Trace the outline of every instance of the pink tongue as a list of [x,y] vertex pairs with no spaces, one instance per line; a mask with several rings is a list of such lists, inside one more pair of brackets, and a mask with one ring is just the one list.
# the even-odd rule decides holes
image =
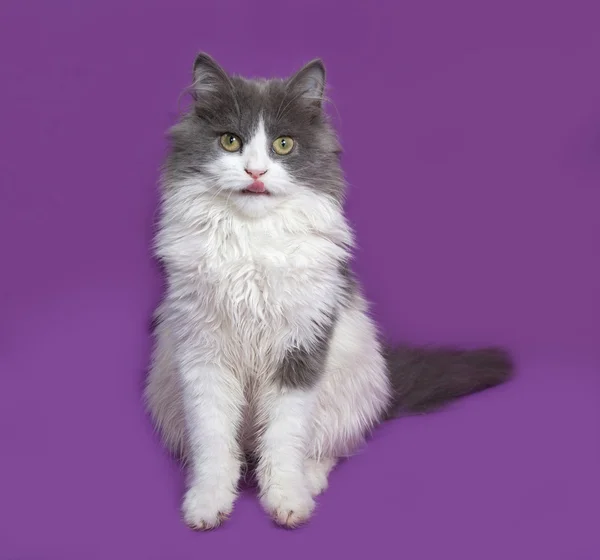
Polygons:
[[261,193],[265,192],[266,189],[264,183],[260,181],[256,181],[246,188],[247,191],[255,193]]

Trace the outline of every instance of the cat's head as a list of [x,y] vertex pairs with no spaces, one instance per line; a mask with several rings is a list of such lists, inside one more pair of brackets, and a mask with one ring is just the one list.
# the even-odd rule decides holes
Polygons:
[[178,184],[192,185],[199,195],[205,195],[215,202],[227,205],[246,216],[254,218],[266,215],[283,202],[317,197],[340,202],[343,196],[344,184],[339,164],[340,147],[323,109],[325,70],[320,59],[310,62],[289,79],[253,80],[229,75],[207,54],[199,54],[194,62],[192,90],[193,104],[190,110],[171,131],[172,149],[166,167],[166,188],[177,188]]

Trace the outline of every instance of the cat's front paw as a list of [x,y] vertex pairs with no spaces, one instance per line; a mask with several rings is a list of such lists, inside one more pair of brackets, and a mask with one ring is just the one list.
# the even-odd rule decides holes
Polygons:
[[335,463],[335,459],[324,458],[319,460],[313,459],[307,459],[305,463],[305,471],[307,486],[313,497],[316,497],[326,490],[328,486],[328,476]]
[[315,503],[308,489],[302,485],[295,486],[291,485],[272,485],[261,495],[261,502],[264,508],[267,512],[278,525],[288,528],[294,528],[308,521],[313,512],[315,507]]
[[199,484],[194,486],[187,490],[183,501],[182,510],[184,521],[191,528],[197,530],[210,530],[219,526],[232,512],[236,494],[230,490],[222,487]]

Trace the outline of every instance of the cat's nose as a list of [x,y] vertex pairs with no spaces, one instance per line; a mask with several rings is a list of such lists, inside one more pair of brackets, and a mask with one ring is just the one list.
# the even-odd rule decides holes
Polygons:
[[245,168],[245,172],[249,175],[254,179],[256,180],[260,177],[264,175],[267,171],[266,169],[264,170],[251,169]]

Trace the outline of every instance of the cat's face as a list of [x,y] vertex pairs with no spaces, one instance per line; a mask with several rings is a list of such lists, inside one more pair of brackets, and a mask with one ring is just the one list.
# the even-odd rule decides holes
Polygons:
[[172,131],[173,148],[167,164],[167,181],[174,189],[180,181],[194,184],[199,192],[223,201],[233,209],[248,217],[256,218],[266,215],[284,200],[309,196],[331,198],[338,201],[342,198],[344,186],[339,165],[339,145],[323,111],[322,104],[325,79],[324,68],[320,60],[310,63],[288,80],[250,80],[228,75],[208,55],[199,55],[195,61],[193,90],[194,102],[192,109]]

